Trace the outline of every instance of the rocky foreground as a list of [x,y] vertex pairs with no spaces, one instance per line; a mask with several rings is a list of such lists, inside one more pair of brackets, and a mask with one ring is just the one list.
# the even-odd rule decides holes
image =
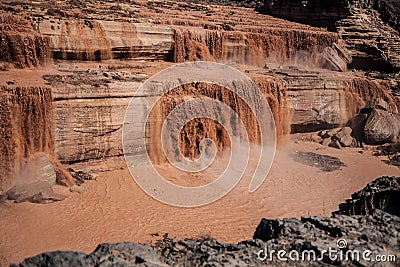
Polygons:
[[[398,177],[382,177],[370,183],[362,190],[353,194],[352,198],[339,206],[339,210],[330,217],[304,217],[300,219],[289,219],[277,220],[262,219],[255,232],[252,240],[248,240],[235,244],[227,244],[208,238],[201,240],[182,240],[172,239],[166,234],[163,239],[153,246],[133,243],[101,244],[89,255],[78,252],[65,252],[61,251],[44,253],[25,260],[17,266],[147,266],[258,266],[262,264],[271,264],[275,266],[319,266],[323,265],[350,266],[395,266],[399,264],[400,254],[400,217],[398,217],[400,208],[400,181]],[[317,260],[311,257],[311,261],[291,261],[287,254],[288,261],[278,261],[276,251],[280,250],[293,251],[291,255],[296,259],[296,255],[301,255],[305,252],[315,254]],[[375,260],[375,255],[386,255],[389,262],[377,263],[368,260]],[[357,251],[361,253],[365,251],[371,252],[367,258],[353,254],[347,258],[339,256],[350,254]],[[331,257],[323,251],[335,250],[337,257]]]

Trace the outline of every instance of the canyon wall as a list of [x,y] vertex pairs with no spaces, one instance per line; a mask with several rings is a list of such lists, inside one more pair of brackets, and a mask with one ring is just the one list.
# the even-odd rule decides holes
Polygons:
[[0,135],[1,139],[0,146],[0,153],[1,157],[0,164],[0,191],[6,189],[12,185],[16,175],[25,161],[30,159],[36,152],[44,152],[50,155],[54,155],[54,137],[52,97],[51,88],[47,87],[0,87]]
[[0,12],[0,61],[12,63],[17,67],[22,68],[29,67],[33,67],[45,64],[49,62],[51,58],[51,54],[49,38],[40,34],[33,30],[30,23],[22,17],[8,13]]
[[337,20],[345,17],[350,14],[348,1],[342,0],[338,1],[332,0],[312,0],[308,1],[298,0],[264,0],[264,6],[260,9],[265,13],[289,20],[308,24],[319,27],[326,27],[331,30],[334,30],[334,25]]
[[[144,79],[132,74],[128,81],[122,82],[111,78],[112,74],[106,74],[110,78],[105,78],[106,71],[101,71],[97,74],[93,73],[80,74],[65,77],[57,76],[45,77],[53,86],[54,106],[56,154],[62,163],[70,163],[123,155],[122,154],[122,126],[127,106]],[[195,86],[187,85],[174,91],[162,98],[150,120],[153,129],[159,129],[163,120],[175,105],[192,96],[204,96],[220,100],[237,110],[249,130],[251,141],[257,141],[257,125],[247,108],[237,95],[222,88],[208,85]],[[289,133],[289,122],[286,98],[286,87],[280,80],[272,77],[261,76],[252,78],[263,93],[270,105],[277,125],[277,135],[282,137]],[[182,151],[190,157],[196,157],[198,150],[196,145],[204,136],[213,137],[219,145],[220,151],[227,142],[227,136],[220,131],[221,127],[209,120],[190,122],[185,128],[181,137]],[[152,154],[156,154],[152,151],[160,149],[154,144],[158,144],[160,134],[150,130],[147,137],[155,142],[149,148]],[[97,87],[92,86],[92,81],[97,81]],[[108,79],[108,82],[100,83],[102,79]],[[203,128],[201,135],[196,129]],[[159,158],[156,162],[161,162],[164,160]],[[134,81],[134,76],[139,80]],[[254,135],[250,134],[254,131]]]
[[245,64],[257,66],[263,66],[267,60],[283,63],[288,61],[299,51],[306,51],[312,54],[322,54],[325,48],[334,46],[338,41],[337,35],[329,32],[316,32],[296,29],[294,30],[267,28],[261,32],[243,32],[172,26],[154,25],[142,23],[132,23],[111,21],[54,19],[44,19],[35,26],[41,34],[49,37],[54,59],[75,60],[88,60],[124,59],[133,58],[138,59],[165,60],[179,62],[202,60]]
[[[329,30],[338,32],[340,39],[344,39],[344,47],[348,49],[352,58],[350,68],[362,70],[373,70],[389,72],[397,72],[400,68],[400,39],[398,27],[399,4],[394,1],[377,1],[369,0],[349,1],[313,0],[309,1],[295,0],[266,0],[264,6],[263,11],[268,14],[298,22],[320,27],[327,27]],[[390,23],[391,27],[385,22]]]
[[111,21],[72,19],[66,19],[58,20],[49,18],[38,22],[36,26],[39,32],[50,38],[50,45],[55,59],[74,60],[87,60],[91,61],[96,60],[136,58],[139,59],[160,59],[165,60],[171,58],[171,54],[173,43],[173,30],[167,27],[142,23],[134,23]]
[[[161,128],[169,113],[180,104],[193,98],[206,97],[220,101],[224,103],[234,111],[242,121],[246,129],[249,142],[255,144],[260,144],[261,140],[259,126],[255,116],[248,105],[235,93],[225,88],[218,85],[205,83],[193,83],[180,86],[162,97],[151,113],[149,127],[146,138],[148,150],[153,161],[158,164],[166,162],[161,149]],[[179,149],[185,157],[192,159],[199,157],[200,153],[200,143],[205,137],[215,141],[217,153],[222,153],[226,148],[231,146],[230,136],[223,126],[213,120],[205,118],[197,118],[192,120],[183,127],[178,139]],[[280,140],[289,133],[289,121],[286,96],[286,87],[282,82],[272,77],[264,77],[256,77],[254,80],[269,104],[274,118],[278,140]],[[234,129],[238,127],[239,123],[230,119],[229,115],[218,111],[221,121],[225,121],[224,126]],[[244,92],[249,89],[245,87],[243,81],[226,81],[239,90]],[[245,134],[240,131],[235,133],[243,140]],[[257,106],[258,99],[254,99],[254,106]],[[205,109],[212,107],[202,106]]]
[[387,101],[394,112],[397,112],[399,104],[398,100],[389,93],[390,86],[388,82],[370,79],[363,77],[330,77],[316,76],[313,78],[309,76],[307,79],[299,77],[290,79],[286,79],[288,82],[288,101],[290,109],[291,127],[291,132],[309,132],[346,125],[364,106],[367,100],[377,98],[381,98]]
[[[17,23],[22,30],[11,29],[6,22],[15,19],[15,15],[5,15],[2,19],[2,39],[7,37],[7,30],[19,36],[18,42],[8,50],[13,41],[2,42],[2,60],[16,62],[22,67],[37,65],[47,60],[51,55],[58,60],[58,74],[45,77],[53,89],[55,154],[63,163],[70,163],[122,155],[122,126],[126,108],[136,89],[143,83],[147,76],[170,64],[165,62],[180,62],[200,60],[245,64],[245,68],[262,67],[263,74],[248,73],[261,89],[270,104],[277,126],[278,137],[282,137],[291,132],[311,131],[343,125],[362,108],[364,101],[374,97],[381,97],[394,106],[394,101],[388,93],[389,84],[346,72],[347,64],[357,57],[361,44],[351,46],[350,39],[355,40],[360,36],[375,43],[378,34],[367,32],[366,37],[360,34],[363,30],[360,26],[370,18],[358,21],[356,27],[352,27],[354,18],[346,25],[345,20],[349,15],[341,0],[337,6],[333,1],[307,1],[306,6],[298,8],[294,4],[304,5],[303,1],[292,1],[290,5],[280,4],[288,1],[269,1],[272,10],[301,19],[312,19],[320,22],[342,19],[343,31],[338,34],[301,24],[293,23],[256,13],[251,10],[177,3],[165,1],[150,4],[136,3],[130,5],[138,15],[130,20],[117,17],[126,12],[122,9],[111,12],[106,7],[114,3],[87,3],[88,6],[96,4],[98,11],[73,17],[72,10],[66,10],[64,15],[50,13],[45,1],[32,2],[34,9],[31,21],[38,33],[29,36],[23,43],[24,30],[31,31],[31,25],[22,19]],[[161,117],[165,116],[174,104],[191,95],[201,95],[224,100],[231,106],[239,105],[238,109],[244,117],[247,127],[255,129],[254,120],[246,115],[245,108],[235,96],[218,88],[188,88],[183,88],[160,107]],[[227,145],[226,136],[217,136],[218,126],[209,121],[194,121],[184,129],[181,148],[189,157],[196,157],[198,141],[205,136],[198,129],[210,129],[210,136],[216,139],[220,146]],[[144,59],[148,62],[157,61],[157,67],[150,71],[138,63],[127,62],[120,63],[130,67],[123,71],[99,68],[100,61],[110,59]],[[99,61],[99,64],[86,65],[79,61]],[[80,64],[90,71],[72,70]],[[270,62],[277,68],[273,71],[268,72]],[[257,141],[256,132],[250,137],[252,141]],[[349,36],[353,29],[359,30],[357,34]],[[12,170],[14,166],[4,166],[5,170]],[[108,61],[112,69],[116,61]],[[68,60],[78,60],[69,66]],[[345,45],[341,42],[340,37],[347,40]],[[369,20],[369,28],[376,21]],[[298,65],[307,65],[304,71]],[[177,15],[173,8],[180,8]],[[350,56],[343,45],[351,51]],[[219,16],[222,11],[227,16]],[[315,5],[324,2],[328,5]]]
[[326,32],[317,32],[297,30],[266,28],[261,33],[253,32],[247,32],[212,30],[197,28],[184,28],[175,26],[174,45],[174,61],[179,62],[203,60],[231,63],[236,63],[263,67],[267,61],[272,61],[283,64],[294,58],[299,51],[306,51],[313,55],[322,54],[327,47],[331,47],[338,42],[337,35]]

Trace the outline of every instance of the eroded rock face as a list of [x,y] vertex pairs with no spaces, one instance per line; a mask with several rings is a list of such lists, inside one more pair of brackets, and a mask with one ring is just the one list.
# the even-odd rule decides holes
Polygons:
[[50,43],[48,38],[34,31],[29,22],[23,18],[17,15],[14,15],[0,11],[0,61],[9,62],[20,68],[33,67],[46,64],[50,61],[51,57]]
[[98,266],[169,266],[162,262],[157,254],[150,246],[132,243],[127,243],[109,244],[105,243],[98,246],[91,254],[87,255],[83,253],[75,252],[55,252],[45,253],[25,260],[19,265],[10,265],[13,266],[42,266],[45,261],[47,265],[60,267],[79,266],[83,267]]
[[387,212],[394,215],[400,216],[400,179],[395,177],[389,177],[385,176],[378,179],[370,183],[363,189],[353,194],[351,199],[346,200],[346,203],[340,204],[339,209],[336,213],[340,214],[353,215],[364,215],[373,214],[374,210],[377,209]]
[[48,19],[39,23],[38,28],[39,32],[49,37],[54,59],[75,60],[87,60],[91,61],[96,60],[137,58],[142,59],[160,59],[167,60],[171,58],[171,53],[173,46],[173,30],[169,27],[147,24],[120,22],[115,21],[87,20],[73,19],[75,20],[55,20]]

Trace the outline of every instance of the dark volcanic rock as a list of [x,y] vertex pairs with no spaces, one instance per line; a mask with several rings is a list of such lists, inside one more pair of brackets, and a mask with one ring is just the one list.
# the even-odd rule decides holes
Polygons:
[[83,253],[75,252],[67,252],[61,251],[45,253],[26,259],[18,265],[10,265],[13,266],[27,267],[40,266],[68,267],[72,266],[76,267],[83,266],[132,266],[165,266],[167,265],[161,262],[157,254],[150,246],[125,242],[127,243],[109,244],[110,243],[100,244],[91,254],[87,255]]
[[[362,252],[368,250],[374,255],[382,254],[387,255],[396,255],[397,260],[400,256],[400,248],[398,245],[400,241],[400,217],[376,209],[372,214],[367,216],[359,215],[350,216],[338,214],[333,215],[331,218],[325,217],[304,217],[299,220],[295,219],[273,220],[263,219],[258,226],[253,238],[262,240],[266,242],[267,251],[277,251],[282,249],[286,251],[296,250],[300,253],[306,250],[314,251],[317,256],[322,258],[322,263],[312,262],[299,262],[298,266],[308,266],[313,264],[319,267],[323,262],[327,265],[354,266],[372,266],[372,263],[363,259],[351,258],[347,261],[338,258],[335,260],[322,253],[330,248],[340,251],[358,251]],[[275,261],[273,265],[280,266],[286,266]],[[270,239],[271,235],[275,238]]]
[[389,177],[385,176],[378,179],[368,184],[365,188],[360,191],[353,194],[351,199],[346,200],[346,203],[340,204],[339,209],[336,213],[340,213],[348,215],[359,215],[372,214],[374,211],[374,209],[379,209],[385,211],[394,215],[400,216],[400,179],[395,177]]

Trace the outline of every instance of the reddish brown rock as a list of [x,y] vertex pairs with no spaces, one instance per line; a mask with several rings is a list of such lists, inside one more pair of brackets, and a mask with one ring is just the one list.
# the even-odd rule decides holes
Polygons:
[[364,128],[365,137],[365,141],[369,144],[378,144],[386,142],[392,142],[399,133],[399,124],[396,118],[391,114],[384,110],[374,109],[368,118]]
[[42,35],[34,31],[30,23],[22,17],[8,13],[0,12],[0,61],[10,62],[20,68],[32,67],[36,66],[43,65],[49,62],[51,58],[51,54],[49,38]]

